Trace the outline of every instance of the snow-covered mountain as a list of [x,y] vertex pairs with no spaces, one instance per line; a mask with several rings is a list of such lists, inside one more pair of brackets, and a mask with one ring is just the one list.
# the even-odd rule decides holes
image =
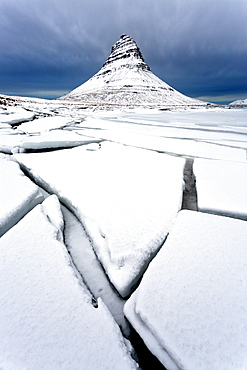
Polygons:
[[98,73],[81,85],[60,99],[74,101],[86,102],[94,104],[135,105],[163,105],[182,106],[187,105],[191,106],[206,105],[207,103],[186,96],[177,91],[152,73],[149,66],[145,62],[141,52],[135,41],[130,37],[126,35],[122,35],[118,41],[114,44],[110,55]]
[[234,106],[239,106],[243,107],[241,106],[247,107],[247,99],[242,99],[244,100],[237,100],[230,103],[229,105]]

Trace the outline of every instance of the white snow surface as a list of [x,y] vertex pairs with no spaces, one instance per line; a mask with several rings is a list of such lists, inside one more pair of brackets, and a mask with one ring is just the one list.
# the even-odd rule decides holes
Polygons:
[[163,154],[124,146],[103,141],[101,149],[85,145],[86,146],[60,151],[47,153],[15,154],[16,160],[24,165],[44,188],[50,192],[56,193],[63,202],[73,211],[83,224],[92,241],[96,253],[113,284],[123,297],[130,293],[146,267],[165,239],[181,206],[183,189],[183,172],[185,160]]
[[169,370],[173,369],[196,370],[202,369],[209,370],[241,370],[247,368],[247,329],[246,325],[247,317],[247,291],[246,287],[247,275],[246,263],[247,253],[247,222],[225,217],[190,211],[181,211],[171,232],[164,246],[151,263],[142,280],[140,285],[125,305],[125,313],[127,317],[142,337],[150,349]]
[[24,175],[18,164],[10,160],[8,156],[2,155],[0,153],[0,237],[13,226],[27,213],[35,206],[43,200],[42,194],[37,186]]
[[43,204],[36,207],[15,226],[0,239],[0,259],[1,263],[0,276],[0,333],[1,337],[0,346],[0,367],[5,370],[28,369],[101,369],[134,369],[138,366],[130,357],[129,349],[117,326],[103,302],[99,299],[97,309],[92,304],[92,300],[90,295],[73,266],[62,240],[63,221],[59,203],[56,197],[52,196],[45,200]]
[[194,172],[196,177],[196,181],[198,204],[198,209],[205,212],[220,214],[247,220],[247,163],[218,160],[211,160],[196,158],[194,162]]

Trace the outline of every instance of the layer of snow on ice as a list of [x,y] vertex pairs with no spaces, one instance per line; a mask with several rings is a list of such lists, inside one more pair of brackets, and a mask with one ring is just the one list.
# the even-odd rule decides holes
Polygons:
[[196,182],[198,202],[198,206],[199,210],[214,213],[247,219],[247,163],[234,162],[230,161],[209,160],[203,159],[195,159],[194,164],[194,171],[196,178]]
[[220,370],[245,369],[247,362],[247,305],[247,291],[246,287],[247,277],[246,261],[247,255],[247,225],[245,221],[190,211],[181,211],[178,217],[174,227],[162,249],[151,263],[139,287],[127,302],[125,306],[125,313],[129,319],[155,355],[161,360],[168,369],[200,370]]
[[15,154],[16,159],[25,165],[45,188],[57,194],[77,216],[82,222],[93,241],[94,248],[110,279],[122,296],[128,295],[148,264],[150,260],[162,244],[173,223],[175,217],[181,206],[183,187],[183,177],[184,159],[139,149],[125,147],[117,144],[103,142],[101,149],[97,150],[93,147],[85,145],[85,146],[57,152],[33,154]]
[[11,160],[6,156],[0,154],[0,171],[1,175],[0,180],[0,236],[4,234],[9,229],[14,225],[28,212],[35,206],[43,200],[43,197],[38,187],[27,178],[20,169],[19,165]]
[[63,221],[59,203],[56,197],[52,196],[39,205],[0,239],[0,261],[1,265],[0,274],[0,337],[0,368],[12,370],[21,369],[51,369],[55,370],[68,369],[137,369],[135,362],[131,359],[129,351],[118,327],[103,303],[100,299],[96,309],[92,304],[92,300],[90,295],[73,266],[62,240]]
[[104,302],[125,335],[129,337],[129,325],[123,313],[123,308],[125,300],[121,298],[108,279],[100,263],[95,254],[88,236],[86,234],[85,230],[79,221],[66,207],[62,207],[62,212],[64,217],[65,225],[64,232],[65,242],[70,254],[77,269],[82,276],[88,288],[95,298],[101,298]]

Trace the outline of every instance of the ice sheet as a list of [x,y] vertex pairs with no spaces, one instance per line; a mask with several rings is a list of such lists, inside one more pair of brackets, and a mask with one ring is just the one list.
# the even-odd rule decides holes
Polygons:
[[27,178],[20,169],[19,165],[11,160],[6,156],[0,154],[0,236],[1,236],[14,225],[27,213],[35,206],[43,200],[43,197],[38,187]]
[[183,171],[185,162],[183,158],[178,158],[139,149],[125,147],[121,145],[104,142],[99,150],[88,146],[80,147],[52,153],[28,154],[16,154],[15,158],[29,168],[35,178],[47,189],[57,194],[80,219],[93,241],[93,246],[111,281],[122,296],[128,295],[139,279],[150,260],[162,244],[173,223],[175,217],[181,206],[183,187]]
[[181,211],[171,232],[165,244],[151,263],[142,280],[141,284],[125,305],[125,313],[139,333],[153,352],[164,364],[169,369],[173,369],[172,365],[167,364],[165,356],[167,352],[179,369],[192,370],[245,369],[247,361],[247,328],[245,324],[247,319],[247,291],[246,287],[247,275],[246,263],[247,253],[247,225],[245,221],[190,211]]
[[96,309],[92,304],[92,300],[90,295],[73,266],[62,240],[63,221],[59,203],[56,197],[52,196],[39,205],[0,239],[0,276],[0,337],[0,368],[12,370],[21,369],[109,369],[137,369],[135,362],[131,359],[129,351],[117,325],[100,299]]

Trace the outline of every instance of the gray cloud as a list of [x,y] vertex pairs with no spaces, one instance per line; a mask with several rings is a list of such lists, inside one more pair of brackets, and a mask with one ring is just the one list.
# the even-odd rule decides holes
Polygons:
[[24,0],[0,0],[0,93],[9,93],[13,90],[40,91],[67,91],[82,83],[98,71],[110,52],[111,45],[125,32],[133,37],[140,47],[145,59],[155,74],[179,90],[191,96],[214,95],[233,93],[247,93],[247,75],[246,71],[247,53],[247,0],[189,0],[134,0]]

